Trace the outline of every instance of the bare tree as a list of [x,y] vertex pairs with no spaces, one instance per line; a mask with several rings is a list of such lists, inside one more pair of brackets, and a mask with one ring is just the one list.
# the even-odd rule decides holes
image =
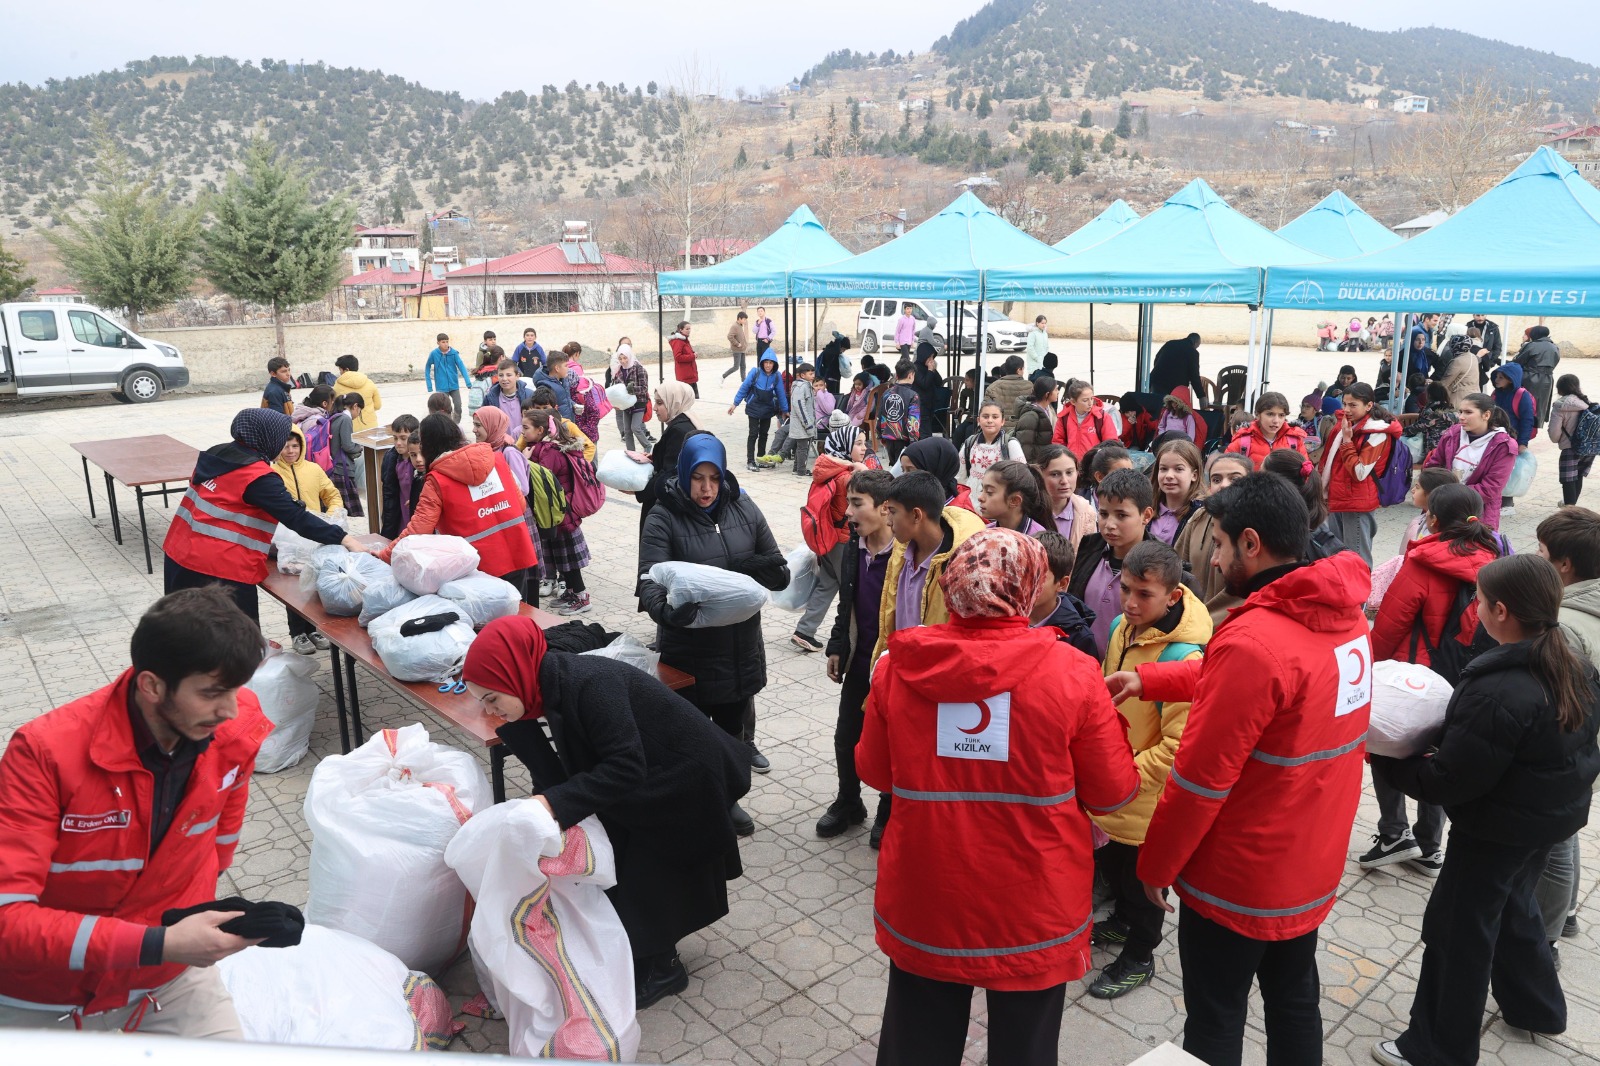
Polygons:
[[693,57],[680,68],[667,91],[662,127],[672,140],[661,165],[650,172],[648,187],[671,222],[671,231],[681,250],[683,270],[691,267],[690,251],[696,235],[721,236],[735,199],[730,178],[729,152],[724,141],[726,117],[714,73],[701,67]]
[[1252,157],[1256,164],[1255,175],[1259,181],[1259,199],[1258,220],[1270,228],[1277,229],[1310,206],[1311,195],[1305,190],[1315,153],[1306,129],[1276,126],[1265,135],[1261,152]]
[[1534,130],[1542,118],[1543,107],[1533,95],[1517,96],[1497,81],[1482,78],[1472,81],[1463,80],[1459,89],[1443,100],[1439,113],[1422,117],[1425,123],[1413,146],[1397,160],[1408,183],[1429,206],[1454,212],[1481,195],[1503,176],[1514,161],[1531,150],[1538,143]]

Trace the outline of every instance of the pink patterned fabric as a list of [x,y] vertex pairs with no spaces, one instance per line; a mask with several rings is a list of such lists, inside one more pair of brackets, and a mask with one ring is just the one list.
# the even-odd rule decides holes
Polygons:
[[1048,568],[1048,559],[1044,549],[1037,541],[1014,530],[989,528],[971,537],[960,545],[951,556],[940,578],[950,614],[966,618],[1003,618],[1029,615]]

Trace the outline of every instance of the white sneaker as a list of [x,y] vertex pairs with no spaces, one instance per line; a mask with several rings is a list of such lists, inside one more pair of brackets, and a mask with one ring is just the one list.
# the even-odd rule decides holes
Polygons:
[[319,632],[315,632],[309,635],[314,647],[319,651],[328,651],[331,645],[327,637]]
[[292,647],[295,652],[302,655],[309,656],[314,655],[317,650],[309,634],[302,634],[294,637],[292,643]]
[[561,583],[556,580],[542,580],[539,585],[539,594],[541,603],[556,596]]
[[1375,1061],[1386,1066],[1410,1066],[1409,1061],[1401,1054],[1395,1041],[1387,1040],[1375,1044],[1372,1049],[1372,1056]]

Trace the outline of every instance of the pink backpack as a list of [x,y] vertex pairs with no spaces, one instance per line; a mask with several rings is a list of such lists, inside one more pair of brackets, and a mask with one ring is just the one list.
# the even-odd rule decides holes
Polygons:
[[333,458],[331,448],[331,431],[328,418],[324,416],[315,416],[306,420],[300,426],[305,436],[307,454],[306,458],[315,463],[325,472],[331,473],[333,469]]
[[563,452],[568,463],[572,477],[572,487],[568,495],[568,516],[579,521],[596,513],[606,501],[606,489],[598,480],[594,466],[579,452]]

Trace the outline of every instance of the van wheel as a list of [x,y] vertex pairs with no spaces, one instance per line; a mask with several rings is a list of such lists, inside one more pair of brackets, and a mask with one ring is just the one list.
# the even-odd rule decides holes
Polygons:
[[879,350],[879,345],[877,336],[874,331],[869,330],[864,332],[862,336],[861,347],[862,352],[866,354],[876,354]]
[[124,378],[121,385],[121,395],[128,403],[145,403],[152,402],[161,396],[163,389],[160,377],[154,371],[141,369],[134,371]]

